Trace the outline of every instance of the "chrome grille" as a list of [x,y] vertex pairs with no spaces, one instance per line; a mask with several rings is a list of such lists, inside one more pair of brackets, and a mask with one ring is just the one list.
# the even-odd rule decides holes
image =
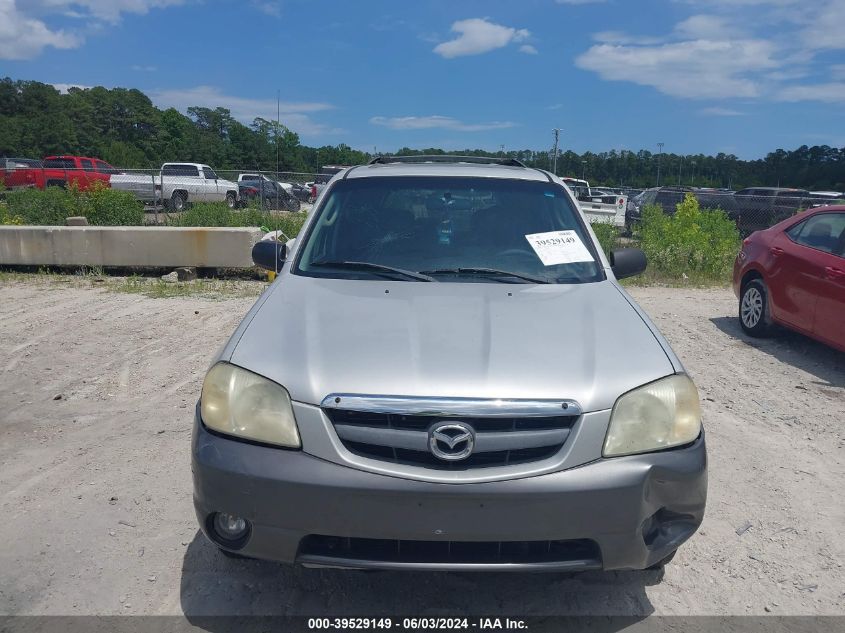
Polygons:
[[[558,402],[557,415],[525,415],[491,416],[445,415],[426,412],[422,414],[394,413],[379,411],[358,411],[324,406],[323,411],[331,421],[339,438],[347,450],[362,457],[395,463],[444,470],[463,470],[485,467],[499,467],[542,460],[553,456],[563,447],[580,412],[578,406],[570,405],[565,409]],[[432,454],[429,448],[429,429],[439,422],[461,422],[474,430],[474,450],[468,458],[457,461],[444,461]]]

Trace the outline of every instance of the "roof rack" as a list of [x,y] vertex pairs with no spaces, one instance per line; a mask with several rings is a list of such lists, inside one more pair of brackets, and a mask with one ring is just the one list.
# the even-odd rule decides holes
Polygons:
[[505,166],[526,167],[524,163],[516,159],[510,158],[505,158],[477,156],[443,155],[414,155],[412,156],[379,156],[369,161],[369,165],[400,163],[459,163],[488,164]]

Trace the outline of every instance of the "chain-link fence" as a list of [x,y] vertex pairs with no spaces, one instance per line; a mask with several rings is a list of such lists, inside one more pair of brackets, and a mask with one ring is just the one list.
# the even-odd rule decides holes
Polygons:
[[[117,168],[95,159],[60,157],[48,160],[6,159],[0,163],[0,179],[7,188],[31,187],[42,188],[51,186],[89,188],[99,182],[114,189],[130,192],[144,204],[151,223],[159,223],[174,213],[181,213],[191,204],[205,202],[223,202],[233,209],[250,206],[270,211],[306,211],[331,174],[304,173],[253,169],[235,169],[215,170],[206,165],[191,163],[167,163],[160,169]],[[703,209],[721,209],[734,220],[742,235],[768,227],[804,209],[827,204],[845,204],[845,194],[838,192],[819,193],[796,189],[756,187],[737,191],[677,186],[672,186],[639,190],[626,187],[594,187],[590,195],[627,194],[626,223],[629,227],[640,219],[644,208],[649,205],[657,205],[671,215],[687,193],[693,193]]]
[[215,170],[206,165],[187,163],[166,164],[160,169],[119,168],[94,159],[61,158],[47,161],[7,161],[0,165],[0,180],[7,189],[59,187],[75,187],[82,190],[103,186],[132,193],[143,205],[150,216],[149,223],[158,223],[173,213],[181,213],[194,203],[213,202],[225,203],[232,209],[255,207],[269,211],[306,211],[314,201],[317,192],[314,184],[319,178],[319,174],[251,169]]
[[754,188],[735,192],[722,190],[686,188],[682,187],[664,187],[648,189],[633,194],[629,199],[625,222],[630,225],[640,219],[645,206],[654,205],[661,207],[665,213],[672,215],[688,193],[692,193],[698,201],[700,208],[708,210],[720,209],[736,222],[739,232],[744,236],[754,231],[767,228],[803,210],[814,207],[832,204],[845,204],[845,194],[837,192],[828,192],[824,194],[813,194],[808,191],[772,188]]

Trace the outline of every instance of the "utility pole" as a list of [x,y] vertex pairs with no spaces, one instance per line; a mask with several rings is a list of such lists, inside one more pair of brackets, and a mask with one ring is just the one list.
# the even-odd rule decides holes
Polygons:
[[661,159],[663,148],[665,144],[662,142],[658,142],[657,145],[659,149],[658,157],[657,174],[657,181],[656,186],[660,188],[660,175]]
[[558,152],[559,138],[560,128],[553,128],[555,140],[553,154],[553,174],[557,177],[557,164]]
[[683,157],[679,157],[678,176],[678,187],[682,186],[681,185],[681,173],[683,161]]
[[586,160],[582,160],[582,180],[585,180],[585,173],[587,162]]

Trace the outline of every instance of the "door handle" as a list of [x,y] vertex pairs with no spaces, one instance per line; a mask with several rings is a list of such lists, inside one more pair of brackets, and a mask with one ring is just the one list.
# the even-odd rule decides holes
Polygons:
[[771,247],[770,249],[770,253],[776,257],[781,255],[784,253],[784,249],[783,249],[779,247]]
[[845,279],[845,271],[834,267],[826,267],[825,269],[826,277],[829,279],[834,280]]

